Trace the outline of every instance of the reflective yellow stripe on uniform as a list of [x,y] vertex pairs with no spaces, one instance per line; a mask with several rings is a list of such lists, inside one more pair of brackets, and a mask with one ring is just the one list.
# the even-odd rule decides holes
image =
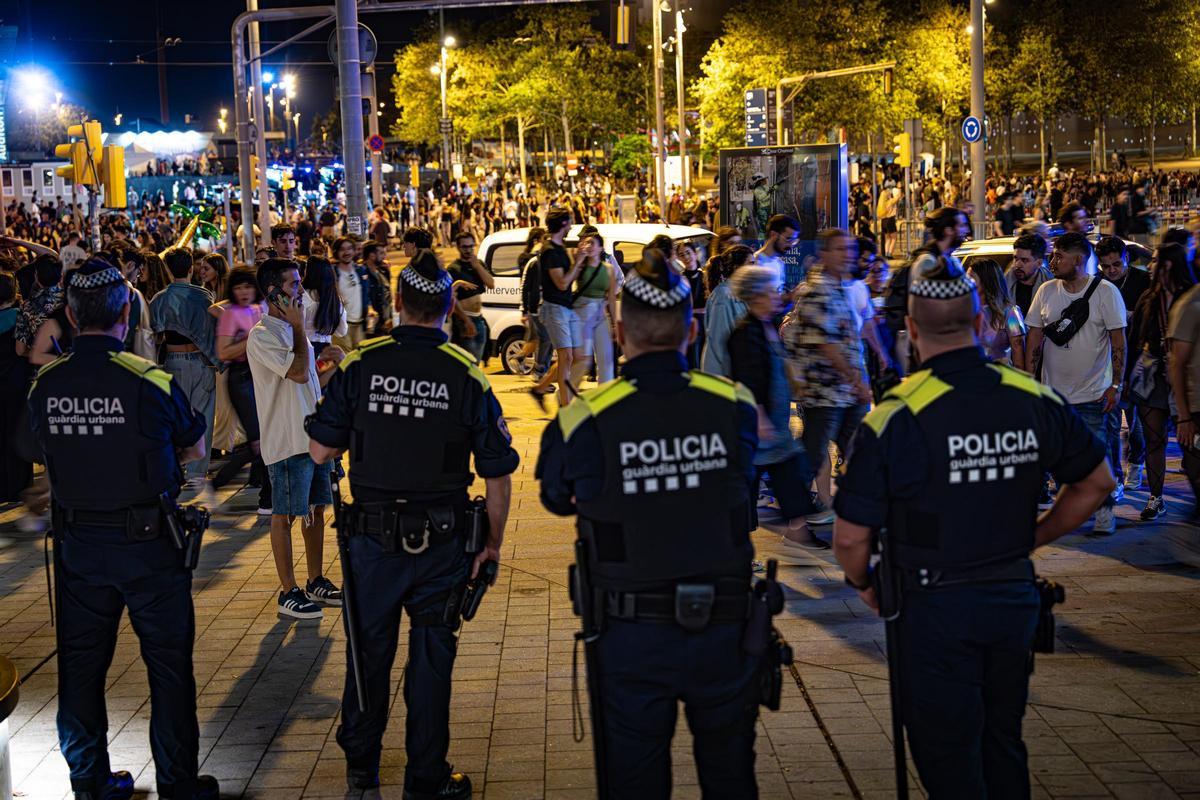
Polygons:
[[395,341],[390,335],[386,335],[364,340],[340,362],[339,369],[344,370],[349,366],[361,358],[362,354],[366,352],[380,347]]
[[446,342],[438,346],[439,351],[446,353],[467,366],[472,377],[476,379],[481,385],[485,391],[490,391],[490,384],[486,376],[483,372],[477,365],[475,360],[469,352],[462,348],[449,342]]
[[1033,395],[1045,397],[1060,405],[1065,401],[1049,387],[1043,384],[1027,373],[1009,366],[992,363],[990,368],[998,372],[1001,378],[1001,384],[1007,386],[1021,390]]
[[65,362],[70,359],[72,354],[68,353],[58,357],[54,360],[40,367],[37,372],[34,380],[31,384],[27,396],[32,393],[37,384],[37,380],[43,375],[55,367]]
[[738,401],[756,405],[756,401],[752,393],[743,385],[725,377],[694,371],[689,373],[689,387],[710,392],[733,402]]
[[952,390],[951,386],[935,376],[930,370],[921,370],[908,377],[899,385],[890,390],[887,394],[888,398],[898,398],[907,406],[914,415],[919,413],[926,407]]
[[110,359],[115,363],[149,381],[169,396],[170,390],[171,374],[161,369],[154,363],[129,352],[110,352]]
[[929,370],[921,370],[911,375],[900,384],[887,392],[883,400],[865,416],[863,421],[877,436],[881,435],[890,421],[900,409],[906,408],[915,416],[931,404],[952,390],[951,386],[938,378]]
[[577,428],[589,417],[596,416],[637,391],[636,387],[627,380],[621,378],[606,383],[594,389],[583,393],[567,406],[560,410],[557,417],[564,441],[568,440]]

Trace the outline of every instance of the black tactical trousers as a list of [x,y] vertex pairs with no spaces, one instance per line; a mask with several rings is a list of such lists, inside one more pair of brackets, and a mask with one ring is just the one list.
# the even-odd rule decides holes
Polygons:
[[[405,610],[411,616],[432,610],[441,611],[440,601],[454,586],[465,581],[471,567],[460,537],[455,537],[420,554],[386,553],[378,542],[366,536],[355,536],[350,544],[355,593],[351,599],[356,617],[368,707],[366,714],[359,712],[354,674],[348,657],[342,705],[342,722],[336,735],[351,770],[378,771],[391,694],[390,676],[397,648],[401,616]],[[434,791],[448,775],[449,721],[452,671],[457,649],[457,632],[444,624],[409,626],[408,660],[404,680],[407,761],[404,786],[411,791]]]
[[758,704],[754,689],[759,660],[742,652],[743,623],[712,624],[703,631],[690,634],[677,625],[609,620],[597,643],[604,722],[609,793],[613,800],[667,800],[671,795],[672,775],[669,751],[676,726],[678,701],[682,699],[694,744],[694,755],[703,797],[727,800],[746,800],[758,797],[754,768],[754,746]]
[[56,546],[56,575],[59,708],[57,722],[61,750],[69,766],[74,791],[99,791],[111,773],[107,745],[108,723],[105,702],[106,675],[113,658],[122,611],[127,608],[147,670],[151,699],[150,743],[159,787],[173,787],[175,798],[190,798],[198,766],[198,729],[192,657],[195,624],[191,594],[191,574],[181,566],[182,556],[164,535],[146,542],[132,542],[124,528],[65,525]]

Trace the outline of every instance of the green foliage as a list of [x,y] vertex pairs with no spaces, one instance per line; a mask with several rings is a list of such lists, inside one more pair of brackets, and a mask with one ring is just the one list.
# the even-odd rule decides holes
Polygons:
[[7,118],[8,126],[8,143],[11,150],[43,153],[48,156],[53,155],[55,145],[68,142],[66,131],[69,125],[78,124],[86,114],[83,108],[67,103],[59,103],[47,109],[36,112],[29,110],[17,110],[17,103],[9,103],[10,114]]
[[621,138],[613,145],[611,160],[611,166],[616,177],[623,179],[633,178],[639,168],[648,168],[652,162],[652,149],[649,137],[641,134],[631,134]]

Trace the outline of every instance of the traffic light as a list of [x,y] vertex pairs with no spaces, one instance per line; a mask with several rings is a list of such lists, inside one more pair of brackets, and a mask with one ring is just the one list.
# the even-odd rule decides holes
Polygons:
[[250,158],[251,170],[251,187],[252,191],[259,189],[259,160],[257,155],[251,154]]
[[109,208],[127,208],[127,196],[125,176],[124,149],[121,145],[108,145],[103,148],[100,175],[100,181],[104,190],[104,207]]
[[622,2],[616,10],[616,45],[619,47],[627,47],[631,46],[633,42],[631,7]]
[[285,191],[291,190],[296,186],[293,173],[291,169],[285,168],[280,172],[280,188]]
[[894,136],[893,139],[896,144],[894,151],[896,154],[895,162],[898,166],[905,167],[910,167],[912,162],[912,141],[910,133],[902,133]]
[[893,68],[886,68],[883,73],[883,94],[889,98],[893,95]]
[[102,159],[102,127],[99,121],[92,120],[67,127],[67,135],[76,140],[70,143],[56,145],[55,152],[56,156],[69,159],[72,164],[55,169],[57,174],[77,184],[86,185],[97,185],[99,181],[99,172]]

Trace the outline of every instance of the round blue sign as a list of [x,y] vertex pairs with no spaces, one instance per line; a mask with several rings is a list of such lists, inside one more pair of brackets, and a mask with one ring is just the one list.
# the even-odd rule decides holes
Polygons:
[[969,143],[973,143],[979,140],[982,135],[982,126],[978,118],[971,116],[967,116],[963,121],[961,129],[962,136],[965,141]]

